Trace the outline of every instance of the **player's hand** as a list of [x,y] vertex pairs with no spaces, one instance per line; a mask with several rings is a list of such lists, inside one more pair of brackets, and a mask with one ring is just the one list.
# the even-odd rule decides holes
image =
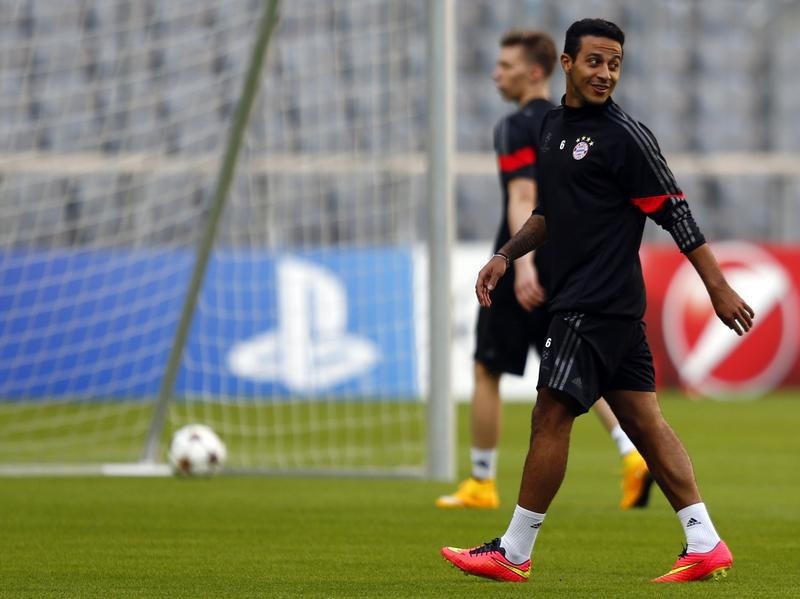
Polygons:
[[498,280],[504,275],[507,268],[506,260],[502,256],[494,255],[479,272],[475,288],[479,304],[483,307],[491,307],[491,293],[495,288]]
[[722,322],[740,336],[752,328],[752,320],[754,316],[754,312],[750,306],[729,286],[725,285],[724,287],[710,291],[710,296],[715,312]]
[[[515,262],[514,285],[515,296],[518,302],[524,309],[529,311],[545,303],[546,299],[546,294],[544,289],[539,282],[537,271],[530,261],[530,257],[526,257]],[[528,262],[521,263],[526,258]]]

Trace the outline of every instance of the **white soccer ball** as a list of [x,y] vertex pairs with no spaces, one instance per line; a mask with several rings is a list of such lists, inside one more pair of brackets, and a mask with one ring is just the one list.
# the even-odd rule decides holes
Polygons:
[[225,444],[211,428],[202,424],[189,424],[177,430],[172,437],[168,454],[168,459],[174,474],[181,476],[211,476],[219,472],[223,467],[227,457],[227,450]]

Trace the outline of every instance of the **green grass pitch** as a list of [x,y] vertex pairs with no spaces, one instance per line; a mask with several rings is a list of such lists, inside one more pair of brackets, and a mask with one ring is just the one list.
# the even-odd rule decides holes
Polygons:
[[[800,597],[800,394],[784,393],[754,402],[694,402],[663,394],[663,410],[691,453],[701,488],[717,527],[735,554],[735,565],[724,582],[657,586],[647,581],[669,569],[684,540],[676,519],[660,491],[654,489],[650,507],[632,512],[619,511],[619,461],[614,447],[594,415],[583,416],[576,424],[566,480],[550,511],[536,546],[531,581],[522,585],[502,584],[462,575],[438,556],[440,545],[474,545],[503,533],[514,505],[521,463],[527,443],[530,405],[506,404],[499,477],[503,506],[492,512],[438,511],[432,500],[453,485],[426,481],[274,477],[223,477],[211,480],[82,478],[0,478],[0,598],[97,597],[108,598],[197,597]],[[459,407],[461,475],[466,472],[467,406]]]

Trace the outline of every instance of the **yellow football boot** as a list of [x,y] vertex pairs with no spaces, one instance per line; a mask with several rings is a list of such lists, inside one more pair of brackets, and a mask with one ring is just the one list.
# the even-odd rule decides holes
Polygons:
[[478,480],[473,478],[469,478],[461,483],[453,494],[440,496],[436,501],[436,506],[440,508],[462,508],[495,509],[499,507],[499,498],[494,479],[482,480]]
[[623,475],[622,486],[623,496],[620,504],[620,508],[625,510],[633,508],[642,508],[647,506],[649,499],[649,493],[653,481],[646,463],[640,453],[634,450],[623,457]]

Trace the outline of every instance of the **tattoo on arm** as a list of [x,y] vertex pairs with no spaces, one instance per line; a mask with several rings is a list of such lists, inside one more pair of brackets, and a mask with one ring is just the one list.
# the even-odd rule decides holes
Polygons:
[[547,230],[544,217],[535,213],[526,221],[518,232],[505,244],[500,248],[499,252],[507,256],[512,261],[534,250],[544,243],[547,239]]

